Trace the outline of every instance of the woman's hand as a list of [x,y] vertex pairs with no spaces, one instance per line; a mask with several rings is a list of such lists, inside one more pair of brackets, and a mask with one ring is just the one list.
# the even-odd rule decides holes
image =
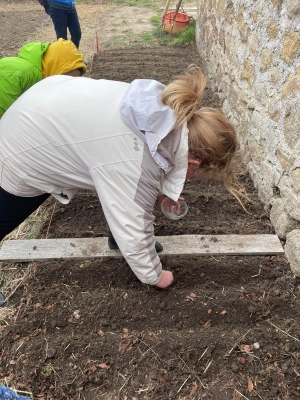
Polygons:
[[[180,204],[169,198],[165,195],[160,195],[157,197],[160,204],[165,198],[169,199],[164,202],[164,208],[165,212],[170,213],[174,212],[173,211],[173,208],[175,205],[177,213],[180,214]],[[183,201],[184,199],[183,197],[179,197],[178,200],[179,201]]]
[[174,280],[174,279],[173,275],[171,271],[163,270],[162,271],[162,276],[160,280],[156,285],[157,287],[161,288],[165,288],[172,284]]

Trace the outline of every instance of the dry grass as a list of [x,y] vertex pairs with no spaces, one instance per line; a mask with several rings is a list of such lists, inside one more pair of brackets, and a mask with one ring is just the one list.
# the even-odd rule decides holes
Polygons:
[[[20,286],[24,285],[26,283],[26,279],[34,276],[36,266],[35,263],[6,263],[2,262],[0,265],[0,289],[7,301],[7,306],[0,309],[0,325],[7,324],[17,315],[17,308],[10,307],[9,300]],[[5,240],[11,240],[30,239],[38,237],[41,231],[44,226],[51,223],[51,218],[49,218],[55,203],[54,198],[50,198],[41,206],[20,225],[15,230],[5,237]],[[48,232],[49,227],[48,225],[47,230]]]
[[21,224],[12,232],[8,236],[7,234],[6,240],[29,239],[36,238],[39,234],[45,223],[49,217],[49,213],[52,207],[49,207],[54,200],[51,197],[46,203],[41,206],[32,214]]

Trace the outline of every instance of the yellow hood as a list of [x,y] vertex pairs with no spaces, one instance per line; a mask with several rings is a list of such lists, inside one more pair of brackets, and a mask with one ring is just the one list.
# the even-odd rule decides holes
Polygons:
[[83,71],[83,75],[86,71],[86,66],[84,63],[84,59],[82,54],[78,52],[77,48],[72,41],[60,38],[59,40],[53,43],[49,46],[42,59],[42,74],[43,78],[45,78],[54,75],[61,75],[77,69],[82,67]]

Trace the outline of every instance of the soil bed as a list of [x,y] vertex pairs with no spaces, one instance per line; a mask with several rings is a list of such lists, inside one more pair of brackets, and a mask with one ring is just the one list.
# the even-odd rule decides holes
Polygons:
[[[287,261],[283,256],[241,257],[171,257],[162,259],[164,268],[174,271],[175,282],[168,290],[161,290],[140,283],[123,260],[106,259],[83,262],[63,261],[36,263],[28,268],[28,274],[8,302],[16,311],[12,319],[2,323],[0,374],[5,384],[26,392],[31,392],[34,399],[120,399],[135,400],[202,399],[225,400],[253,399],[258,400],[298,400],[300,393],[300,359],[299,324],[300,282],[291,273]],[[156,206],[155,235],[206,234],[241,234],[274,233],[269,219],[257,197],[251,180],[246,173],[241,179],[250,198],[257,202],[246,205],[250,214],[245,212],[233,197],[219,183],[197,179],[187,182],[182,194],[189,206],[188,216],[178,222],[167,220]],[[183,71],[192,62],[202,64],[194,47],[172,49],[163,47],[104,50],[93,58],[90,77],[130,81],[136,78],[153,78],[166,83],[175,75]],[[95,193],[81,191],[67,207],[49,200],[50,217],[40,237],[92,237],[107,236],[109,229]],[[218,107],[217,95],[206,89],[203,105]],[[20,264],[16,268],[21,269],[28,266]]]

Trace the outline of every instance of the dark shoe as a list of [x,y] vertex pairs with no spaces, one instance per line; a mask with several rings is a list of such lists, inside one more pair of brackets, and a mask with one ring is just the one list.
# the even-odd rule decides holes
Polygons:
[[157,253],[159,253],[163,250],[163,246],[157,241],[155,243],[155,248]]
[[112,234],[111,235],[111,231],[109,234],[108,241],[108,245],[110,249],[118,250],[119,248]]
[[[108,239],[108,245],[110,249],[118,250],[119,249],[118,245],[115,240],[112,234],[110,232]],[[157,253],[159,253],[163,250],[163,246],[158,242],[156,240],[155,244],[155,248]]]

